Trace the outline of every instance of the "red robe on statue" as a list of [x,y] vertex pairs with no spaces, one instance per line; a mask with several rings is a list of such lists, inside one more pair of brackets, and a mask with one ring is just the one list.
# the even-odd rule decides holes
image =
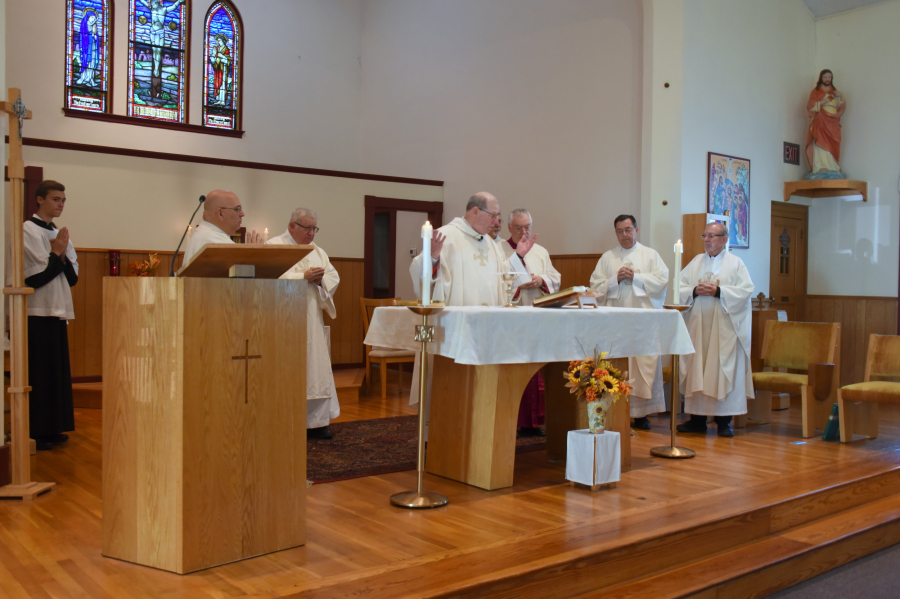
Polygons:
[[[836,162],[840,162],[841,127],[840,122],[843,109],[839,109],[833,116],[823,109],[816,112],[809,126],[806,142],[807,148],[814,140],[817,145],[831,154]],[[828,91],[813,88],[807,104],[807,111],[811,110],[817,102],[827,102],[826,96],[834,94],[834,90]]]

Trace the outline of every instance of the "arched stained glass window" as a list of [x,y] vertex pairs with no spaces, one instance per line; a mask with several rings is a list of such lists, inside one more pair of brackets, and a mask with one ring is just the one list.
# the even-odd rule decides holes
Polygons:
[[189,19],[189,0],[129,0],[129,53],[127,115],[135,117],[167,122],[184,123],[186,119],[187,57],[186,53]]
[[240,17],[235,7],[228,1],[217,1],[212,4],[206,16],[204,28],[205,38],[204,46],[205,62],[204,69],[203,126],[234,130],[240,129],[240,114],[242,63],[242,26]]
[[111,72],[110,67],[110,38],[112,7],[112,0],[67,0],[66,88],[66,108],[94,112],[104,113],[110,111],[109,93]]

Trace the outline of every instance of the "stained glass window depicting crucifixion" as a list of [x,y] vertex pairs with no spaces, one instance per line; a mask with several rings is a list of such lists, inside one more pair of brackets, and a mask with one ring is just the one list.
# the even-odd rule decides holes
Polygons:
[[189,15],[188,0],[129,0],[129,29],[127,115],[159,121],[185,123],[187,72],[186,40],[188,35]]
[[234,130],[239,128],[240,114],[242,63],[242,30],[240,17],[235,7],[226,1],[217,1],[212,4],[206,16],[204,27],[205,39],[204,47],[205,63],[204,67],[203,126]]
[[110,61],[111,0],[67,0],[66,79],[66,107],[75,110],[104,113],[109,111]]

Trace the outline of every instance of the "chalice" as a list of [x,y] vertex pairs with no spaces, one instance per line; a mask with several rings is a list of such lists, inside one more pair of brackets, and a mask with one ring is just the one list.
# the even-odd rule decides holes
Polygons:
[[517,307],[512,303],[513,293],[513,285],[518,276],[518,274],[514,272],[499,273],[506,286],[507,300],[503,307],[512,308]]

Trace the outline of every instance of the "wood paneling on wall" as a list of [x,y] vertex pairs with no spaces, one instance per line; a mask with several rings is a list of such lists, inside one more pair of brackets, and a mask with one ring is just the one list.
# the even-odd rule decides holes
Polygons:
[[[109,273],[107,249],[82,248],[77,250],[79,265],[79,283],[72,289],[75,319],[69,323],[69,335],[70,357],[72,376],[82,379],[99,379],[102,372],[102,279]],[[341,282],[335,297],[338,318],[333,320],[326,317],[326,324],[332,327],[332,364],[359,364],[364,362],[362,324],[358,298],[363,295],[363,259],[332,258],[332,262],[340,274]],[[132,262],[147,261],[149,252],[122,252],[120,266],[121,276],[130,276],[128,265]],[[174,252],[156,252],[161,262],[156,276],[168,276]],[[181,266],[181,254],[176,260],[176,270]]]
[[834,296],[808,295],[806,306],[806,322],[841,322],[841,385],[863,382],[869,334],[897,335],[898,299],[889,297]]
[[590,278],[602,254],[576,254],[574,255],[558,255],[550,257],[553,265],[561,274],[561,289],[579,285],[588,286],[590,282]]

